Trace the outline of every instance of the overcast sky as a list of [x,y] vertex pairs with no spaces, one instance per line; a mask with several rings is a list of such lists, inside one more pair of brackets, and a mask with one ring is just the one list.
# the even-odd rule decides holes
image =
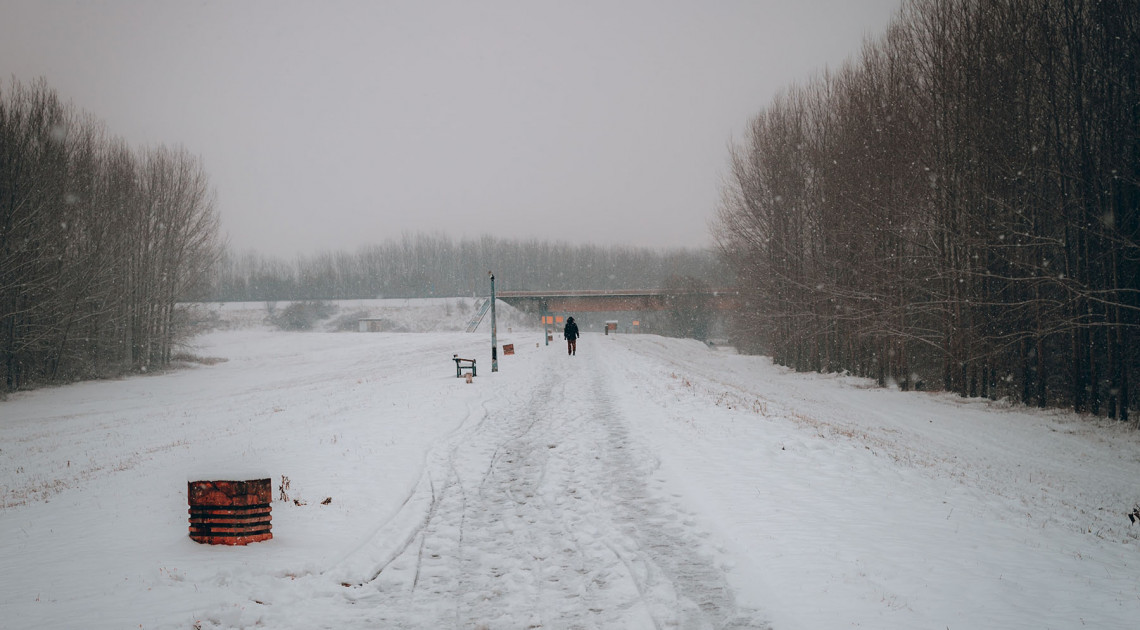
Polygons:
[[106,123],[108,131],[135,145],[177,144],[202,157],[217,194],[224,231],[234,249],[288,256],[379,243],[407,232],[440,232],[455,239],[489,234],[500,237],[659,247],[710,246],[709,226],[727,168],[728,146],[779,90],[857,55],[865,37],[881,36],[901,0],[476,1],[114,1],[0,0],[0,91],[14,77],[24,81],[43,76],[63,97]]

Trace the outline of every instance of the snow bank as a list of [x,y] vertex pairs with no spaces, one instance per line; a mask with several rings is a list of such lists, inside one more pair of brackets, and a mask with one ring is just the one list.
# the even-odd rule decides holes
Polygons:
[[[333,300],[325,302],[332,308],[333,314],[317,322],[312,330],[328,332],[357,332],[359,319],[378,320],[380,332],[454,332],[465,331],[477,308],[486,298],[448,298],[371,299],[367,300]],[[267,302],[211,302],[186,305],[197,326],[202,329],[274,329],[271,316],[286,309],[293,302],[285,301]],[[502,301],[496,301],[496,317],[500,332],[538,329],[537,317],[520,311]],[[476,332],[490,332],[490,316],[488,312]]]

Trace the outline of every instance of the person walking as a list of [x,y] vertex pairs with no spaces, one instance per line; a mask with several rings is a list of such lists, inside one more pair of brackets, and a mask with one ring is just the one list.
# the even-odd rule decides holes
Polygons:
[[580,336],[578,327],[573,317],[568,317],[564,329],[564,336],[568,343],[568,355],[576,355],[576,339]]

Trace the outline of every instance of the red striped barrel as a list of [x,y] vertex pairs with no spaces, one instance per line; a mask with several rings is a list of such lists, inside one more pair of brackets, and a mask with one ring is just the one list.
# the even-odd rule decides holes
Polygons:
[[271,539],[271,506],[272,496],[271,479],[262,479],[239,481],[224,480],[188,482],[189,520],[189,536],[196,542],[208,544],[242,545]]

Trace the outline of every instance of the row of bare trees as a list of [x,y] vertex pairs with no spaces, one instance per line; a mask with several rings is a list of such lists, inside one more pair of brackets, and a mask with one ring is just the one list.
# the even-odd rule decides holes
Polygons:
[[800,370],[844,370],[909,387],[945,388],[969,396],[1009,396],[1027,404],[1062,406],[1125,420],[1136,410],[1135,384],[1140,371],[1140,8],[1134,0],[907,0],[885,36],[866,43],[858,60],[788,90],[753,120],[748,137],[732,152],[733,177],[726,186],[716,230],[721,251],[738,273],[750,307],[735,320],[736,343]]
[[178,332],[175,305],[201,282],[218,253],[218,219],[202,162],[181,149],[157,148],[134,151],[120,140],[107,137],[100,123],[64,103],[43,79],[26,84],[14,80],[0,87],[0,393],[38,383],[73,380],[147,369],[168,364]]
[[715,287],[731,283],[727,269],[712,251],[682,249],[663,252],[644,248],[573,245],[534,240],[512,240],[487,237],[455,241],[444,235],[418,233],[361,248],[354,252],[335,252],[284,260],[250,252],[239,255],[228,254],[216,270],[212,283],[211,299],[222,301],[307,300],[315,299],[486,295],[489,290],[488,270],[496,272],[499,290],[596,289],[657,289],[673,275],[695,276]]

